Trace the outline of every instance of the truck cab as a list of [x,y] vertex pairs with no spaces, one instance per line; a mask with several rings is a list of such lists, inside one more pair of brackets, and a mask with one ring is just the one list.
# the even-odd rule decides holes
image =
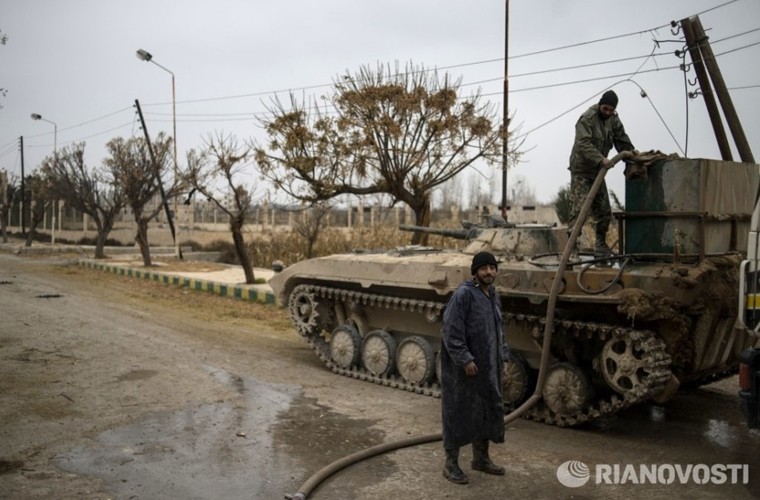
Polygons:
[[748,235],[748,245],[746,258],[740,265],[738,317],[738,323],[749,337],[754,340],[754,345],[744,350],[740,356],[739,386],[740,384],[739,396],[740,408],[745,417],[750,428],[760,428],[760,186],[756,187],[755,204]]

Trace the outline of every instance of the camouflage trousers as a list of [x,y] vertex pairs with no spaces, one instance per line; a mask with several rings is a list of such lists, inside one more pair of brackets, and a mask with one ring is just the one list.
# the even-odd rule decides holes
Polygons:
[[[596,234],[606,234],[610,224],[611,216],[611,209],[606,182],[603,181],[599,190],[593,200],[591,205],[590,214],[591,218],[596,222]],[[571,175],[570,198],[572,206],[568,224],[568,232],[572,231],[572,229],[580,213],[582,207],[594,183],[594,179]]]

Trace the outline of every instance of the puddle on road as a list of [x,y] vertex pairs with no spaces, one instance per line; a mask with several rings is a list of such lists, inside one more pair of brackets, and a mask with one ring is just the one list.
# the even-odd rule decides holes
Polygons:
[[[106,431],[97,436],[95,444],[76,448],[55,457],[54,462],[61,469],[102,479],[108,492],[120,498],[161,498],[165,499],[218,498],[282,498],[284,494],[294,492],[307,477],[328,463],[363,447],[378,444],[383,438],[382,432],[369,430],[373,422],[348,418],[301,396],[298,386],[270,384],[251,378],[242,378],[225,371],[207,367],[209,373],[220,383],[234,388],[243,397],[237,400],[192,406],[177,411],[148,414],[134,424]],[[390,467],[390,460],[379,459],[373,463]],[[325,448],[329,444],[332,456]]]
[[676,450],[681,450],[684,459],[693,458],[694,453],[704,454],[705,457],[725,455],[729,457],[738,456],[757,457],[757,453],[753,451],[760,443],[752,434],[748,435],[744,419],[739,412],[738,399],[735,394],[733,386],[724,381],[717,384],[683,390],[665,404],[645,403],[626,410],[613,417],[592,422],[588,427],[595,431],[599,431],[609,436],[620,436],[635,434],[648,437]]
[[[327,465],[339,459],[384,442],[385,433],[372,426],[377,421],[365,419],[349,419],[319,404],[312,398],[298,397],[296,403],[280,416],[272,431],[276,445],[282,455],[297,460],[299,468],[306,472],[293,477],[293,489],[287,493],[296,493],[297,489],[313,474]],[[350,466],[348,475],[344,472],[336,474],[324,483],[329,485],[330,498],[361,498],[360,489],[376,482],[379,477],[386,477],[397,470],[395,463],[385,454]]]

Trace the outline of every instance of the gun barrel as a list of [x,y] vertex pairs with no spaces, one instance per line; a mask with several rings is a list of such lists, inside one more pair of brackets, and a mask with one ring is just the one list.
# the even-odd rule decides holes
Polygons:
[[404,231],[417,232],[440,235],[457,239],[467,239],[470,231],[463,229],[434,228],[412,225],[401,224],[398,228]]

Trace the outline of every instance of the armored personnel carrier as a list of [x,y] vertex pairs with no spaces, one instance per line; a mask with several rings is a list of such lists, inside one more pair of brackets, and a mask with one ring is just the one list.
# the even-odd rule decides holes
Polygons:
[[[626,181],[626,211],[617,214],[619,255],[599,260],[583,255],[568,267],[557,303],[551,349],[551,363],[543,390],[543,400],[526,414],[527,418],[559,426],[576,425],[652,398],[662,403],[671,397],[682,383],[709,381],[735,370],[741,353],[748,341],[736,331],[738,265],[742,258],[758,177],[758,165],[701,159],[672,159],[651,166],[646,179]],[[440,395],[436,371],[443,309],[455,288],[470,277],[471,256],[484,249],[496,254],[499,264],[495,284],[501,296],[510,360],[505,364],[504,399],[507,406],[516,407],[533,392],[542,344],[548,295],[567,236],[567,228],[534,224],[513,226],[494,216],[481,225],[468,224],[460,230],[407,227],[464,240],[460,251],[410,245],[380,253],[349,253],[313,259],[291,265],[269,281],[288,311],[296,328],[326,366],[336,373],[431,396]]]

